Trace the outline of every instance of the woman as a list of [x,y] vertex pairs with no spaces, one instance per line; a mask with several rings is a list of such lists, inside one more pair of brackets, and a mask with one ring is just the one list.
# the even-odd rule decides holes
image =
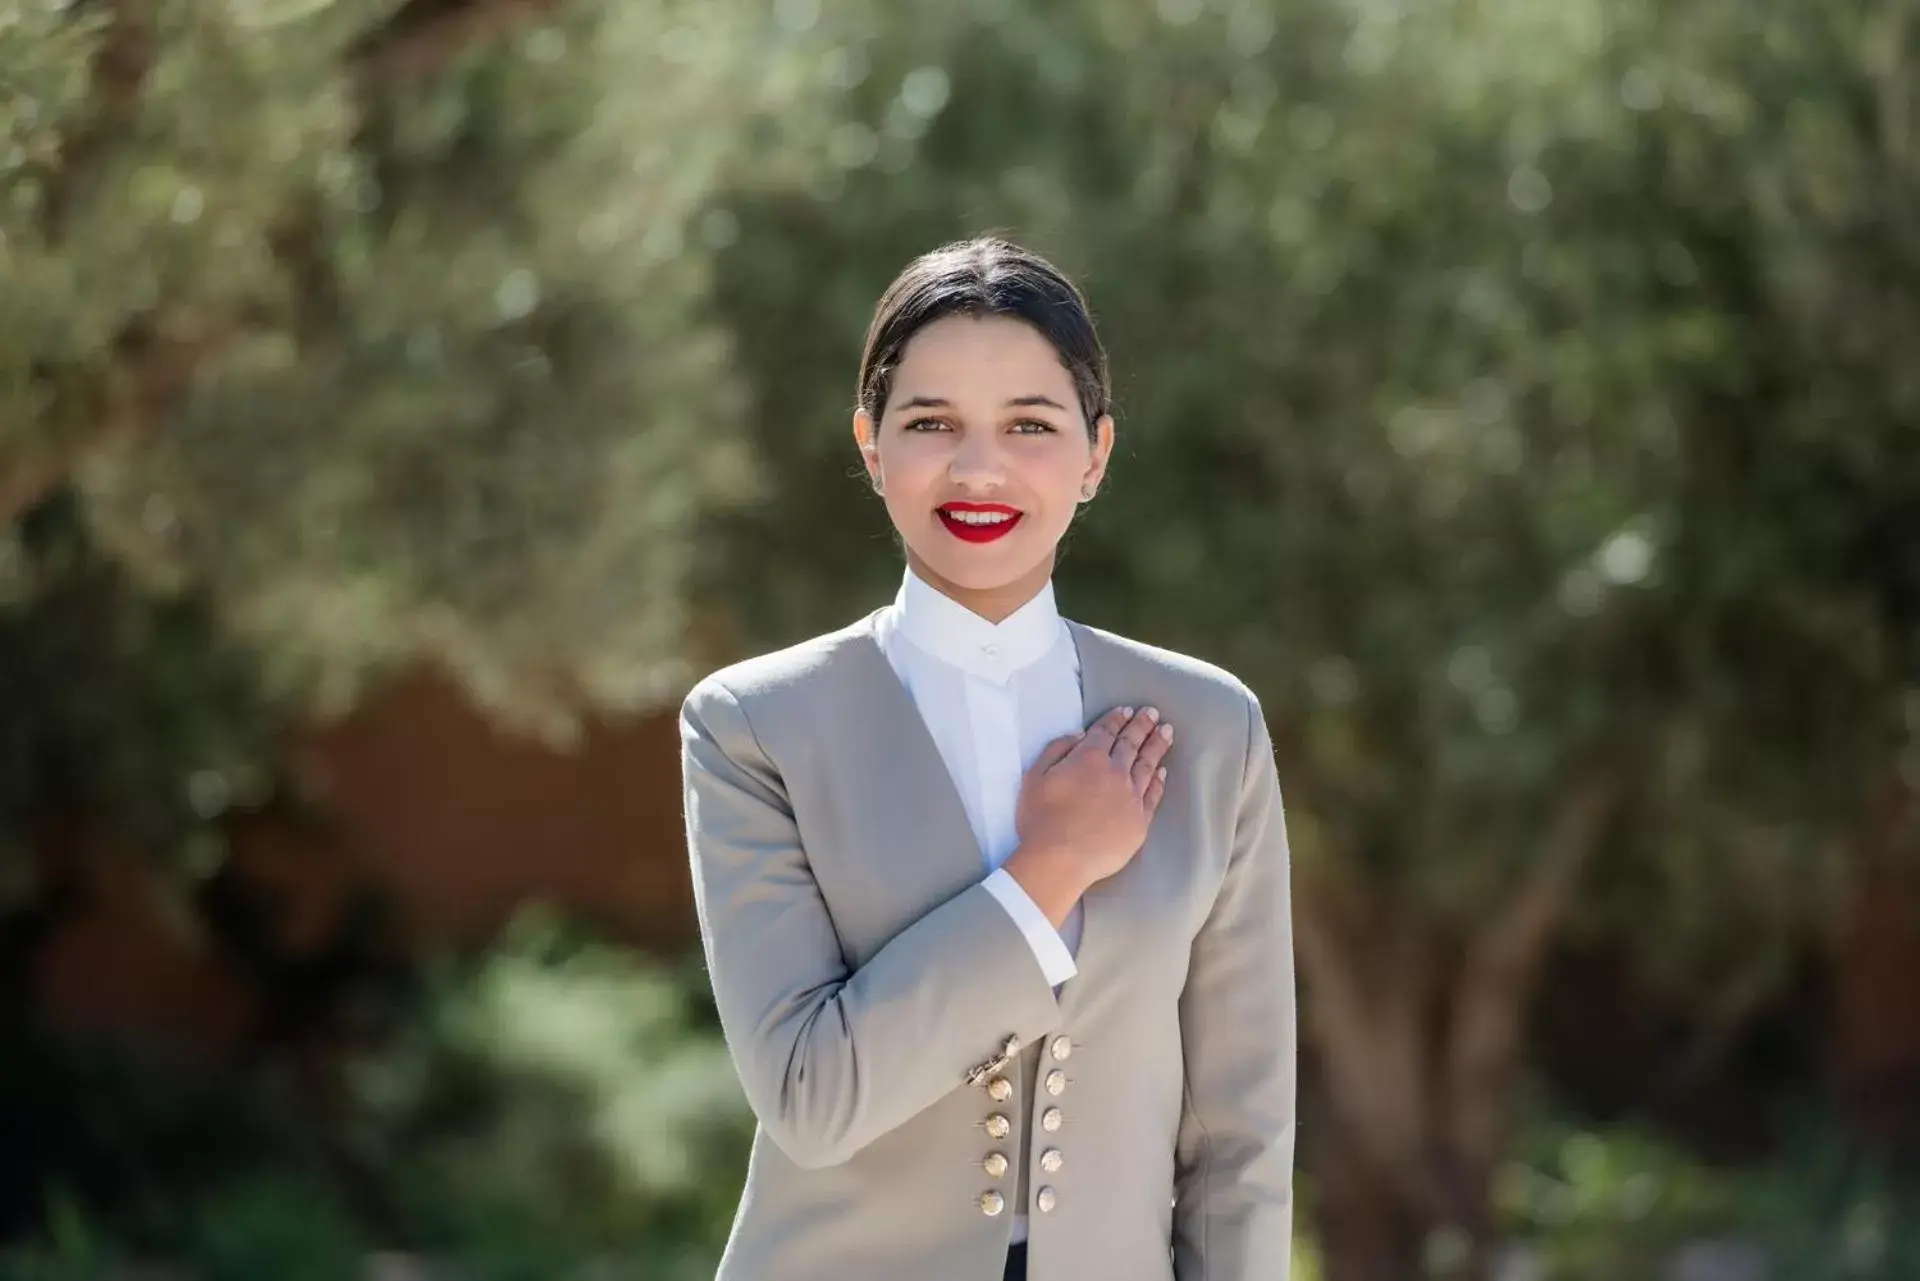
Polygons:
[[1289,1266],[1295,1029],[1286,836],[1268,734],[1251,691],[1220,668],[1060,618],[1050,582],[1059,540],[1102,481],[1115,440],[1105,359],[1080,293],[1043,259],[998,239],[948,246],[912,262],[882,297],[865,343],[853,429],[859,452],[905,548],[906,576],[894,602],[842,629],[714,673],[691,691],[682,718],[688,836],[699,925],[724,1033],[758,1123],[742,1202],[718,1273],[722,1281],[1072,1281],[1282,1281]]

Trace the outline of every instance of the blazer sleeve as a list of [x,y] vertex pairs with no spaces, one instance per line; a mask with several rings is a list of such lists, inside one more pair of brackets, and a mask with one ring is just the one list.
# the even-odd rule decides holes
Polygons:
[[1027,1044],[1056,1024],[1059,1008],[1048,980],[1013,919],[985,886],[977,881],[900,931],[857,970],[849,967],[815,876],[781,774],[757,738],[742,702],[711,677],[688,696],[681,717],[685,812],[697,920],[722,1028],[749,1103],[765,1133],[795,1164],[809,1168],[836,1166],[965,1083],[970,1068],[1001,1053],[1010,1035]]
[[1187,1089],[1177,1140],[1173,1246],[1178,1281],[1285,1281],[1290,1267],[1296,1092],[1296,1009],[1290,902],[1290,863],[1281,796],[1270,739],[1257,699],[1248,695],[1247,749],[1227,870],[1212,909],[1192,945],[1189,971],[1179,1006]]

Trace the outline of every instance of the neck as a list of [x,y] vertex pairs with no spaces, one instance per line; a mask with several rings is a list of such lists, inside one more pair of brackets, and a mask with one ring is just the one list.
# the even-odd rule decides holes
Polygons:
[[934,589],[990,623],[999,624],[1038,595],[1050,578],[1054,567],[1053,554],[1015,581],[989,588],[972,588],[959,585],[940,575],[909,551],[908,562],[914,573]]

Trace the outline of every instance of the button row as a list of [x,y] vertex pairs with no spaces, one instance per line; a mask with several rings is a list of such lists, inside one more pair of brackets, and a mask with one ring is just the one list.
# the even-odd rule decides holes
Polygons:
[[[1007,1102],[1014,1092],[1011,1082],[996,1073],[1005,1068],[1019,1048],[1018,1037],[1008,1036],[996,1058],[978,1065],[969,1074],[970,1083],[983,1084],[990,1098],[997,1103]],[[982,1192],[977,1203],[985,1216],[996,1217],[1006,1210],[1005,1196],[996,1189]],[[1011,1135],[1011,1122],[1005,1114],[996,1112],[988,1115],[983,1126],[991,1138],[1002,1141]],[[1010,1168],[1008,1159],[1003,1152],[992,1151],[982,1161],[986,1174],[995,1179],[1003,1178]],[[1052,1186],[1043,1186],[1036,1191],[1033,1203],[1042,1214],[1053,1213],[1058,1203],[1058,1194]],[[1057,1035],[1048,1044],[1049,1052],[1055,1062],[1066,1062],[1075,1048],[1069,1036]],[[1051,1097],[1061,1097],[1069,1081],[1064,1072],[1056,1068],[1046,1074],[1042,1086]],[[1047,1148],[1038,1161],[1042,1171],[1053,1175],[1064,1167],[1064,1155],[1059,1148]],[[1058,1133],[1065,1121],[1060,1107],[1049,1107],[1041,1114],[1040,1127],[1048,1133]]]
[[[1009,1161],[1005,1154],[998,1151],[988,1153],[982,1164],[989,1176],[996,1179],[1004,1177],[1009,1169]],[[1064,1155],[1058,1148],[1050,1148],[1043,1153],[1040,1159],[1041,1169],[1048,1173],[1057,1173],[1064,1165]]]
[[[989,1115],[983,1123],[983,1127],[991,1139],[1005,1140],[1011,1133],[1011,1121],[1003,1114],[995,1113]],[[1057,1107],[1050,1107],[1041,1114],[1041,1128],[1049,1133],[1059,1132],[1063,1123],[1063,1112]]]
[[[1002,1213],[1006,1207],[1004,1195],[996,1191],[987,1191],[980,1196],[979,1203],[982,1212],[989,1217],[995,1217]],[[1035,1198],[1035,1204],[1042,1213],[1051,1213],[1056,1208],[1058,1201],[1055,1189],[1050,1186],[1044,1186],[1037,1191]]]

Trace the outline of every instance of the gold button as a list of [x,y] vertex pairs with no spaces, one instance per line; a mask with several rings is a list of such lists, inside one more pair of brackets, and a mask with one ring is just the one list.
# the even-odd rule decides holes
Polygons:
[[995,1191],[989,1191],[982,1194],[979,1199],[979,1204],[984,1214],[990,1218],[999,1215],[1004,1209],[1004,1199],[1000,1193]]
[[992,1152],[986,1157],[984,1163],[986,1171],[991,1177],[998,1178],[1002,1177],[1006,1174],[1008,1167],[1008,1160],[1004,1154],[997,1152]]
[[988,1116],[985,1123],[985,1129],[990,1136],[995,1139],[1005,1139],[1010,1133],[1010,1122],[1006,1116],[996,1113]]
[[1063,1122],[1063,1116],[1061,1110],[1056,1107],[1048,1109],[1043,1113],[1041,1123],[1044,1130],[1050,1133],[1059,1131]]
[[1045,1083],[1045,1088],[1049,1094],[1057,1097],[1063,1093],[1067,1084],[1067,1079],[1063,1071],[1056,1069],[1048,1073]]
[[1040,1161],[1041,1168],[1048,1173],[1054,1173],[1059,1171],[1063,1164],[1063,1154],[1057,1149],[1049,1149],[1042,1154]]
[[1005,1077],[994,1077],[987,1083],[987,1091],[991,1099],[997,1102],[1003,1102],[1010,1098],[1013,1091],[1011,1083]]
[[1052,1040],[1050,1048],[1053,1058],[1059,1061],[1066,1061],[1070,1056],[1073,1048],[1071,1040],[1065,1035],[1059,1035]]
[[1053,1187],[1043,1187],[1037,1192],[1036,1203],[1041,1213],[1050,1213],[1055,1209],[1057,1202],[1057,1196]]

